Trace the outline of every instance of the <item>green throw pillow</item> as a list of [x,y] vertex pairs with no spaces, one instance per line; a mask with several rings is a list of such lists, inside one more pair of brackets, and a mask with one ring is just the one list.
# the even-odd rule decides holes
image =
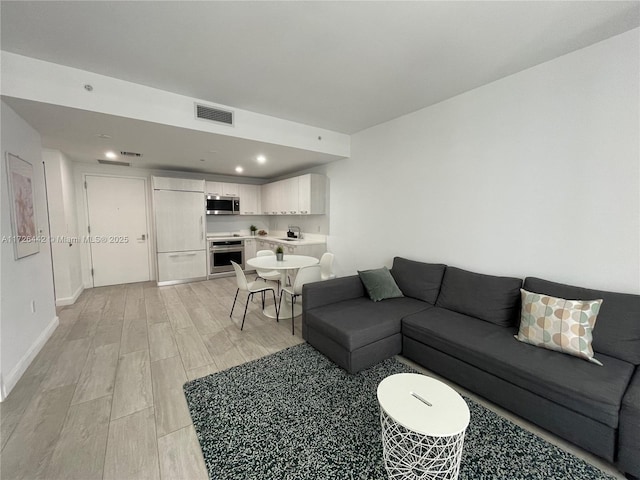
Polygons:
[[402,297],[404,296],[395,281],[390,272],[386,267],[381,267],[383,268],[362,271],[358,271],[358,274],[371,299],[376,302],[384,299]]

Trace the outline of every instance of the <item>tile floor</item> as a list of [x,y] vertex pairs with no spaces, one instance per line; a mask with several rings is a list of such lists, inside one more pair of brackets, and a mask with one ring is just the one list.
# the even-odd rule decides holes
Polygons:
[[[196,480],[208,478],[181,386],[187,381],[258,358],[302,342],[299,316],[296,320],[296,335],[292,336],[288,319],[278,323],[261,315],[259,300],[250,305],[243,332],[239,330],[245,297],[241,295],[232,320],[228,314],[236,291],[234,276],[203,282],[159,288],[152,282],[96,288],[85,291],[75,304],[59,311],[60,324],[9,396],[0,406],[0,478],[7,479],[183,479]],[[458,388],[461,392],[619,477],[624,478],[613,467]]]

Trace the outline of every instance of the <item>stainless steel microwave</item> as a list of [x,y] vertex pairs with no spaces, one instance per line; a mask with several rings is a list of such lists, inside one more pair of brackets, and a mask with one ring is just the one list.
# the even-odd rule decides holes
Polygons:
[[205,197],[206,199],[206,211],[207,215],[231,215],[240,214],[240,201],[239,197],[231,197],[207,194]]

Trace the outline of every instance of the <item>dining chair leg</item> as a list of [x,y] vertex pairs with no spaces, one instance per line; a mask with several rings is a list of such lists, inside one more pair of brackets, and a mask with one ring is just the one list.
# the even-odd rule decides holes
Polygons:
[[245,308],[243,318],[241,326],[241,330],[242,332],[243,328],[246,316],[248,304],[251,298],[252,300],[253,296],[253,293],[251,293],[247,298],[247,303],[246,301]]
[[233,312],[238,295],[239,291],[239,287],[236,292],[230,315],[231,318],[233,313]]
[[279,306],[276,301],[275,292],[273,289],[271,289],[273,297],[274,303],[274,307],[276,311],[276,317],[278,323],[279,321]]
[[292,331],[292,335],[296,334],[295,333],[294,321],[294,317],[295,303],[297,295],[292,295],[291,313]]
[[284,292],[280,292],[278,308],[276,310],[276,317],[278,323],[279,321],[279,311],[281,311],[282,297],[284,296]]
[[265,290],[262,290],[261,294],[262,302],[262,308],[264,311],[265,307]]

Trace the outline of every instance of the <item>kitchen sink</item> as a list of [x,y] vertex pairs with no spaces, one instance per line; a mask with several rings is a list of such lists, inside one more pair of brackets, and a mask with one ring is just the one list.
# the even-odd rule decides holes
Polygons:
[[287,241],[291,242],[301,240],[298,238],[281,238],[277,240]]

